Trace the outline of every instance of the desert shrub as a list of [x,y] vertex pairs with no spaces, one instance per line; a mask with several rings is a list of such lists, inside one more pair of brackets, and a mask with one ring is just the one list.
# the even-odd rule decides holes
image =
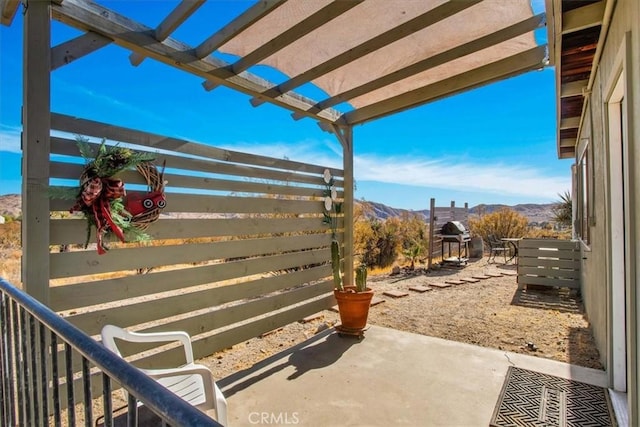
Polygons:
[[428,246],[427,223],[418,216],[407,214],[400,217],[392,217],[385,220],[380,220],[367,215],[362,211],[356,211],[354,229],[355,254],[369,267],[385,268],[391,266],[397,259],[400,254],[404,254],[413,264]]
[[0,225],[0,249],[16,249],[21,247],[21,221],[12,221]]
[[539,238],[562,239],[571,239],[571,230],[564,229],[562,230],[556,230],[551,227],[547,228],[536,228],[530,227],[525,236],[525,237],[532,238]]
[[429,241],[428,230],[428,226],[425,220],[421,216],[405,213],[400,217],[399,231],[399,235],[401,239],[401,248],[402,254],[409,263],[412,270],[415,266],[415,262],[428,250]]
[[554,220],[560,225],[567,227],[570,227],[572,222],[572,200],[571,195],[569,191],[565,191],[563,194],[559,194],[560,200],[554,204],[553,209]]
[[390,218],[384,221],[376,219],[364,219],[359,221],[354,224],[354,237],[355,253],[363,263],[370,267],[387,267],[393,264],[397,256],[401,243],[401,239],[397,232],[399,219],[395,218]]
[[508,208],[502,208],[492,213],[483,215],[478,218],[469,218],[469,227],[472,234],[480,236],[487,242],[488,236],[492,234],[499,238],[512,237],[522,237],[527,235],[528,229],[528,219],[524,215],[520,214],[513,210]]

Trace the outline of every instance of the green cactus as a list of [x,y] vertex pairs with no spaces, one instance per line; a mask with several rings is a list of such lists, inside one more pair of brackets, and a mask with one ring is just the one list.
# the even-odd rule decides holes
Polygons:
[[366,291],[367,271],[366,264],[362,264],[357,268],[356,273],[356,277],[355,281],[356,285],[356,291],[358,292],[362,292]]
[[334,287],[342,292],[344,289],[341,276],[340,265],[340,251],[339,242],[334,239],[331,243],[331,255],[332,259],[331,263],[333,271],[333,275]]

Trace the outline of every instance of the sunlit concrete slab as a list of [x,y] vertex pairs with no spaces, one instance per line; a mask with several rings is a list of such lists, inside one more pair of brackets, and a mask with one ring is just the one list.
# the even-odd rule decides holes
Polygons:
[[230,426],[276,425],[323,426],[386,426],[395,425],[418,426],[488,426],[510,365],[601,386],[607,386],[606,374],[602,371],[580,367],[546,359],[496,350],[373,326],[362,340],[340,336],[333,330],[324,331],[304,343],[273,356],[251,368],[217,381],[228,400]]

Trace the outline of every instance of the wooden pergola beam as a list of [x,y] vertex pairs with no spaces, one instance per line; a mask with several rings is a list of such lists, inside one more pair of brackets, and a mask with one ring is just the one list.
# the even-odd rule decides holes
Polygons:
[[359,124],[448,96],[502,79],[510,77],[531,70],[542,68],[546,59],[546,46],[539,46],[512,56],[451,77],[430,85],[425,86],[414,90],[361,108],[344,114],[343,118],[345,122],[351,125]]
[[544,25],[546,21],[545,15],[541,14],[518,23],[465,44],[440,53],[376,79],[322,101],[316,105],[312,111],[317,112],[365,94],[427,70],[497,44],[533,30]]
[[[163,41],[172,34],[179,25],[180,25],[198,9],[203,4],[205,0],[183,0],[156,28],[154,32],[154,38],[158,41]],[[139,65],[143,61],[145,57],[139,53],[133,52],[129,58],[131,64],[135,66]]]
[[325,110],[317,114],[307,112],[316,102],[298,94],[290,93],[274,98],[265,98],[258,95],[272,88],[273,84],[246,71],[239,75],[235,75],[228,70],[229,64],[221,60],[210,56],[202,59],[196,58],[193,47],[168,37],[162,44],[151,36],[152,30],[117,13],[94,3],[87,3],[76,0],[66,0],[58,5],[52,4],[52,17],[71,26],[87,31],[93,31],[113,40],[118,45],[171,66],[208,79],[214,79],[224,85],[250,96],[257,96],[272,103],[313,118],[331,123],[340,123],[340,113],[334,110]]
[[239,16],[212,35],[195,48],[195,53],[198,58],[204,58],[226,43],[238,34],[278,8],[280,6],[284,4],[287,0],[269,0],[259,2],[252,6]]
[[420,30],[434,24],[484,0],[471,0],[464,2],[455,0],[450,1],[426,12],[404,23],[338,55],[286,81],[269,91],[268,96],[278,95],[292,90],[310,81],[353,61]]
[[17,9],[20,4],[20,0],[0,0],[0,24],[10,26],[17,11]]
[[51,51],[51,69],[52,71],[83,57],[111,43],[112,40],[94,32],[90,31],[82,35],[53,47]]
[[[203,58],[210,54],[232,39],[238,34],[258,21],[274,11],[288,0],[268,0],[270,1],[258,2],[246,11],[196,47],[195,53],[198,58]],[[210,91],[219,85],[212,80],[207,80],[202,83],[205,90]],[[259,103],[265,102],[261,100]]]

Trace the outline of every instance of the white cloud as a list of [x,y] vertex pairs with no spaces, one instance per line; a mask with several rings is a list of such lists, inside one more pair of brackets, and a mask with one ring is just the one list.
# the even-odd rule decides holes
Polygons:
[[509,165],[502,163],[488,163],[458,162],[453,159],[433,159],[410,157],[391,157],[381,158],[376,156],[366,155],[354,158],[356,180],[376,181],[387,183],[471,192],[501,194],[505,196],[518,196],[554,199],[560,193],[570,186],[570,177],[545,175],[542,171],[526,165]]
[[153,113],[147,109],[139,107],[139,106],[120,101],[120,100],[113,97],[88,88],[84,86],[73,83],[63,80],[58,80],[62,87],[70,92],[91,98],[98,104],[109,105],[128,114],[134,114],[138,116],[143,116],[149,119],[161,122],[165,121],[167,118]]
[[21,147],[21,127],[10,126],[2,124],[0,124],[0,151],[10,152],[15,153],[21,153],[20,145]]
[[222,145],[217,145],[217,147],[230,150],[278,158],[286,158],[293,161],[308,163],[329,167],[342,168],[342,159],[339,154],[333,155],[337,141],[306,139],[292,143],[281,142],[261,143],[241,142]]
[[[392,184],[445,189],[468,192],[497,194],[507,197],[520,197],[555,200],[558,194],[571,187],[569,173],[565,176],[549,175],[532,166],[483,161],[478,163],[469,160],[461,161],[455,158],[432,158],[409,156],[384,157],[376,155],[355,155],[354,162],[356,181],[372,181]],[[341,151],[337,143],[327,140],[303,140],[293,144],[285,143],[259,144],[242,143],[230,145],[224,148],[236,151],[248,152],[278,158],[287,158],[291,160],[333,167],[342,168]]]

